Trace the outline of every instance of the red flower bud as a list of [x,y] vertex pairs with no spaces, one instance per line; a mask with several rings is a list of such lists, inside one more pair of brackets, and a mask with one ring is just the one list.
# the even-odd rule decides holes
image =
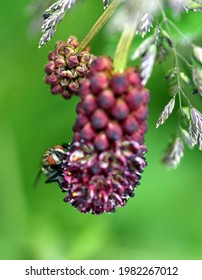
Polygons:
[[95,146],[96,147],[98,151],[102,151],[106,150],[109,146],[109,142],[105,134],[103,133],[99,133],[101,134],[98,134],[95,138],[94,142]]
[[92,140],[95,136],[96,135],[94,130],[91,124],[89,123],[88,123],[82,128],[81,133],[81,135],[80,133],[82,139],[87,140]]
[[115,99],[114,94],[112,90],[107,89],[103,91],[99,94],[98,98],[98,102],[101,108],[105,109],[109,109],[112,108],[115,103]]
[[138,129],[139,125],[135,118],[133,116],[129,115],[125,120],[123,124],[124,131],[129,134],[132,134],[133,133]]
[[148,108],[144,106],[140,106],[135,112],[134,114],[136,118],[139,122],[142,122],[146,120],[148,116]]
[[51,93],[54,94],[62,93],[62,87],[59,85],[54,85],[56,86],[52,86],[51,89]]
[[141,79],[139,73],[132,68],[128,68],[126,71],[126,76],[129,83],[137,87],[138,88],[142,88],[141,81]]
[[52,85],[54,85],[57,81],[57,77],[53,74],[52,74],[46,77],[46,83]]
[[130,90],[126,97],[127,104],[129,105],[131,109],[136,109],[140,106],[143,101],[143,93],[140,91],[136,89],[132,89],[134,90]]
[[118,98],[112,110],[112,114],[116,119],[121,120],[125,119],[128,114],[129,114],[129,110],[128,106],[124,100],[120,98]]
[[116,93],[114,94],[120,95],[127,91],[128,89],[128,82],[125,76],[123,75],[116,75],[112,78],[111,83],[112,90]]
[[75,80],[76,81],[71,81],[68,86],[69,86],[69,88],[70,92],[73,92],[77,93],[79,89],[79,83]]
[[82,106],[83,110],[87,113],[85,114],[90,114],[95,111],[96,107],[97,109],[97,105],[96,98],[92,95],[88,95],[82,103]]
[[111,140],[115,140],[113,141],[119,140],[121,139],[123,135],[121,127],[118,123],[114,122],[109,122],[106,130],[107,137]]
[[108,84],[108,80],[106,74],[101,72],[102,73],[100,73],[94,77],[93,76],[90,80],[91,84],[91,88],[93,92],[98,94],[98,93],[106,88],[107,88]]
[[100,72],[108,70],[111,71],[112,67],[113,69],[112,61],[109,59],[105,57],[98,57],[97,59],[92,62],[91,68],[92,72]]
[[94,128],[97,129],[101,129],[105,127],[106,127],[107,124],[109,119],[108,118],[106,114],[103,110],[99,109],[97,109],[93,114],[91,118],[91,122]]
[[49,61],[46,66],[45,69],[46,73],[50,74],[54,71],[55,67],[55,63],[53,61]]
[[70,69],[73,67],[77,66],[79,63],[79,62],[76,55],[75,56],[71,56],[68,58],[67,59],[67,64]]

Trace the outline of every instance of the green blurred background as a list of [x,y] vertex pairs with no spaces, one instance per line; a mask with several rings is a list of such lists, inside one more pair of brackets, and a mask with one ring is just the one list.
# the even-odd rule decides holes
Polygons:
[[[68,204],[63,203],[63,196],[56,184],[45,185],[43,176],[36,189],[32,184],[40,167],[41,157],[45,150],[53,145],[71,141],[72,133],[72,126],[76,115],[74,110],[79,99],[75,98],[65,102],[60,96],[52,96],[49,92],[49,87],[43,82],[44,74],[44,66],[47,60],[48,52],[53,49],[56,40],[65,40],[69,35],[74,34],[81,40],[102,12],[102,1],[89,0],[81,1],[60,24],[52,41],[42,48],[38,50],[38,43],[41,33],[27,35],[28,26],[30,21],[25,12],[28,1],[20,0],[11,4],[7,1],[1,2],[1,9],[2,13],[0,19],[1,32],[0,73],[1,80],[0,87],[0,178],[0,259],[202,259],[202,188],[201,177],[202,165],[201,154],[196,148],[192,151],[186,149],[185,156],[179,168],[174,171],[168,171],[160,162],[162,152],[169,141],[171,134],[176,130],[177,116],[176,111],[164,125],[156,131],[155,124],[160,113],[169,100],[169,96],[164,79],[166,64],[162,66],[156,66],[148,86],[151,92],[149,128],[146,138],[146,143],[149,151],[147,157],[148,165],[134,199],[130,199],[126,207],[118,209],[115,214],[104,214],[100,216],[86,215],[82,214]],[[202,44],[202,26],[200,27],[202,15],[197,13],[184,14],[178,23],[179,27],[188,35],[201,34],[197,42]],[[103,30],[92,42],[92,49],[95,54],[109,54],[114,45],[110,43],[114,39]],[[194,105],[202,111],[202,104],[200,96],[190,96]]]

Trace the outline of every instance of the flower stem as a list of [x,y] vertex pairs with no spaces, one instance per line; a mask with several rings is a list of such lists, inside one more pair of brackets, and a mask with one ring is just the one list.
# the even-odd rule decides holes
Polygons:
[[104,12],[101,16],[93,26],[81,43],[77,49],[77,52],[79,52],[83,50],[96,35],[104,25],[118,7],[121,2],[121,0],[114,0]]
[[115,72],[117,72],[121,73],[124,71],[127,64],[128,55],[136,29],[136,27],[135,29],[136,24],[131,26],[126,25],[124,29],[115,52],[114,61],[114,68]]
[[[191,103],[183,90],[182,85],[181,87],[180,76],[180,70],[178,56],[180,57],[179,52],[178,54],[176,46],[174,43],[172,47],[174,58],[174,63],[177,73],[177,82],[178,90],[175,94],[175,95],[178,94],[179,98],[179,102],[180,110],[182,107],[182,96],[186,99],[190,107]],[[166,15],[162,5],[160,1],[160,0],[159,1],[159,5],[163,18],[163,22],[165,22],[165,26],[170,37],[172,38],[171,30],[170,29],[169,25],[171,21],[169,20],[168,19]]]

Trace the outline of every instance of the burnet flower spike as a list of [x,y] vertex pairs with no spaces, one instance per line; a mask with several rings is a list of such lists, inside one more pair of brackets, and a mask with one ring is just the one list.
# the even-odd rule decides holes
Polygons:
[[[202,95],[202,71],[201,67],[202,59],[202,48],[193,44],[186,38],[186,46],[192,50],[192,56],[188,61],[177,49],[177,45],[172,36],[172,27],[182,34],[172,21],[167,18],[163,1],[155,0],[150,1],[120,0],[107,1],[103,1],[105,10],[101,16],[80,44],[74,36],[69,37],[67,42],[57,42],[55,50],[49,54],[49,60],[46,66],[46,82],[51,85],[52,94],[60,94],[65,98],[69,98],[73,95],[79,95],[80,101],[77,106],[77,117],[73,125],[73,137],[69,145],[58,145],[48,150],[44,155],[42,162],[42,170],[47,177],[47,183],[56,182],[65,194],[64,201],[70,204],[83,213],[101,214],[115,212],[116,208],[124,206],[130,197],[133,197],[147,163],[145,157],[147,150],[144,137],[147,130],[148,104],[150,97],[146,84],[151,75],[155,61],[162,63],[170,52],[174,59],[174,64],[165,76],[171,90],[171,99],[163,110],[157,122],[157,128],[164,124],[174,110],[177,97],[179,98],[178,123],[178,129],[169,148],[163,158],[163,163],[172,168],[177,168],[184,154],[184,142],[190,148],[196,145],[202,150],[202,114],[196,109],[192,105],[184,90],[185,85],[193,85],[193,92]],[[117,28],[117,32],[123,31],[112,59],[104,55],[96,57],[89,53],[88,46],[92,39],[120,5],[119,11],[111,24]],[[78,0],[59,0],[46,10],[44,17],[43,35],[40,41],[40,47],[50,40],[55,33],[56,27],[66,13]],[[170,0],[165,2],[178,14],[184,11],[202,11],[202,5],[192,1],[174,1]],[[140,59],[138,68],[128,67],[128,58],[135,34],[144,37],[148,31],[152,33],[134,50],[131,60]],[[154,19],[158,11],[162,13],[163,21],[154,25]],[[190,79],[181,69],[184,62],[190,71]],[[120,13],[127,16],[120,17]]]
[[141,79],[138,72],[133,68],[129,68],[123,73],[114,73],[112,61],[108,58],[104,57],[99,57],[93,61],[88,77],[81,86],[80,92],[81,100],[77,107],[78,116],[73,128],[74,132],[74,137],[66,158],[61,166],[63,176],[63,180],[59,182],[60,186],[67,193],[65,200],[82,212],[91,212],[94,214],[102,214],[104,211],[109,212],[114,212],[116,207],[124,206],[130,197],[134,197],[134,189],[140,184],[141,174],[144,170],[146,163],[144,156],[147,150],[144,144],[144,135],[147,130],[147,124],[149,93],[141,84]]

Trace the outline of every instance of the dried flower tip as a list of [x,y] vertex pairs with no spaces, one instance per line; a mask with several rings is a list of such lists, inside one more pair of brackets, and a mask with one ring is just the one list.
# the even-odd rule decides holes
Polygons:
[[147,12],[145,13],[144,13],[138,22],[137,26],[136,33],[141,35],[143,37],[149,32],[151,27],[152,27],[152,23],[153,19],[152,15]]
[[198,67],[193,67],[192,71],[193,81],[196,88],[199,94],[202,96],[202,70]]
[[103,0],[104,9],[106,9],[108,7],[110,0]]
[[191,150],[193,148],[193,144],[191,135],[186,130],[182,128],[180,128],[181,133],[184,141]]
[[179,137],[176,137],[170,145],[168,149],[165,153],[163,157],[162,162],[166,165],[171,168],[176,169],[180,163],[181,160],[184,155],[184,145],[182,141]]
[[143,41],[137,48],[131,57],[132,60],[136,60],[139,57],[143,56],[146,52],[149,47],[153,44],[155,39],[153,35],[150,36]]
[[44,24],[42,26],[42,32],[44,33],[40,40],[39,44],[39,48],[45,44],[49,41],[50,41],[54,34],[55,33],[57,24],[61,21],[65,14],[65,12],[73,6],[74,3],[75,5],[76,0],[59,0],[53,4],[48,8],[43,16],[44,20]]
[[165,107],[160,116],[157,122],[156,127],[157,129],[160,125],[164,124],[164,123],[172,113],[175,105],[175,96],[174,99],[173,97]]
[[189,130],[192,140],[192,146],[195,146],[197,144],[200,150],[202,149],[202,115],[197,109],[193,108],[191,108],[190,111],[190,118],[191,116]]
[[142,84],[145,85],[150,77],[153,69],[154,63],[156,58],[157,50],[156,46],[153,44],[152,44],[141,58],[140,75],[142,79]]

